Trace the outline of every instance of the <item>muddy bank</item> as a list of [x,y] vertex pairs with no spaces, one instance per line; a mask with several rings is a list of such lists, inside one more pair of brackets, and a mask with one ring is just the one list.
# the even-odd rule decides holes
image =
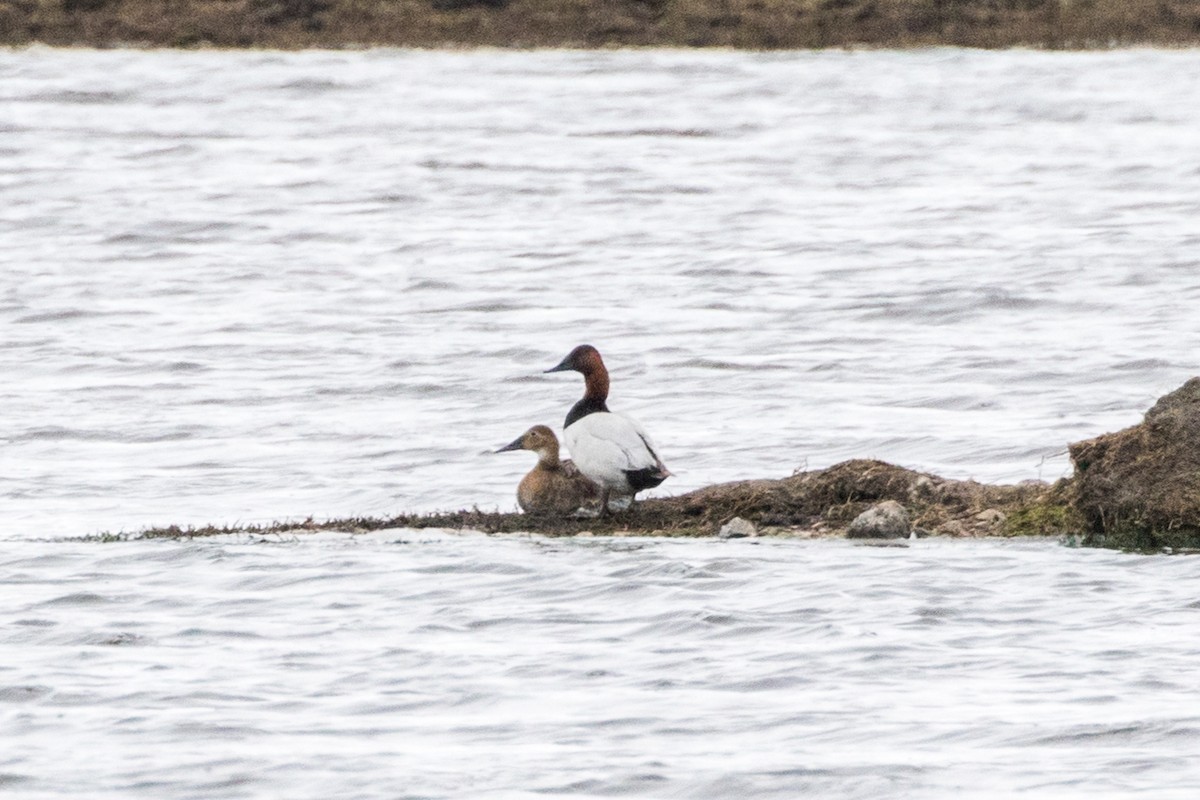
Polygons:
[[176,527],[157,528],[115,538],[176,538],[238,533],[276,534],[321,531],[365,532],[391,528],[432,528],[469,529],[492,533],[529,532],[552,536],[607,535],[716,536],[735,518],[750,524],[731,534],[804,537],[845,537],[856,518],[885,501],[895,501],[905,509],[910,527],[900,535],[985,536],[1053,535],[1071,530],[1072,520],[1066,505],[1066,485],[1029,482],[1013,486],[997,486],[946,479],[873,460],[853,460],[822,470],[808,471],[780,479],[751,480],[715,485],[675,497],[640,501],[633,510],[605,519],[567,519],[475,510],[423,515],[402,515],[385,519],[364,518],[257,527],[184,529]]
[[1070,454],[1076,470],[1071,489],[1071,502],[1086,530],[1085,544],[1143,551],[1200,549],[1200,378],[1193,378],[1175,391],[1159,399],[1146,413],[1143,422],[1126,429],[1070,445]]
[[543,47],[726,47],[752,49],[796,49],[857,46],[904,47],[947,45],[990,48],[1025,46],[1053,48],[1101,48],[1137,44],[1184,46],[1200,44],[1200,0],[798,0],[789,3],[766,0],[373,0],[0,0],[0,45],[23,45],[37,42],[62,46],[329,48],[364,46],[442,47],[446,46]]

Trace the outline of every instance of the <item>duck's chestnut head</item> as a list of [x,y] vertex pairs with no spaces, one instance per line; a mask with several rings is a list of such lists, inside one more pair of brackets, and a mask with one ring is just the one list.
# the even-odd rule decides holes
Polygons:
[[548,373],[573,370],[587,375],[604,369],[604,365],[599,352],[596,348],[588,344],[584,344],[576,347],[557,365],[545,371]]

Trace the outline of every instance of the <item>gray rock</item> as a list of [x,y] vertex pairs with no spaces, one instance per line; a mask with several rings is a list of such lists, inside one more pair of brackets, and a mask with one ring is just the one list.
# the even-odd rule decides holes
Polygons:
[[935,534],[940,536],[959,537],[963,537],[967,536],[969,532],[966,525],[961,520],[949,520],[939,525],[935,530]]
[[871,507],[853,520],[847,531],[847,538],[908,538],[911,528],[908,514],[902,505],[896,501],[888,500]]
[[1008,516],[996,509],[989,508],[975,515],[974,518],[984,529],[997,529],[1002,527]]
[[758,531],[754,524],[740,517],[734,517],[723,525],[718,532],[718,537],[723,539],[740,538],[752,538],[758,536]]

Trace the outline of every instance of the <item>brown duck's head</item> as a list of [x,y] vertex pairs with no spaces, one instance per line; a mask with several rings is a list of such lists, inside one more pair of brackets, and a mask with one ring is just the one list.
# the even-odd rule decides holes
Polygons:
[[537,452],[542,459],[557,459],[559,448],[558,439],[552,430],[544,425],[535,425],[512,442],[496,451],[497,453],[518,450],[528,450]]
[[573,370],[588,375],[597,372],[605,371],[605,366],[598,350],[590,345],[584,344],[576,347],[557,365],[545,371],[548,373]]

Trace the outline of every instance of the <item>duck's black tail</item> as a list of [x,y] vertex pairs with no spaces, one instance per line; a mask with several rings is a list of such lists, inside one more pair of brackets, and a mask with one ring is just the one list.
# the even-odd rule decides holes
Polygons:
[[635,470],[624,470],[632,493],[659,486],[670,474],[656,466]]
[[668,477],[672,475],[655,451],[645,436],[638,433],[649,454],[655,459],[655,466],[634,470],[624,470],[625,474],[633,493],[658,486]]

